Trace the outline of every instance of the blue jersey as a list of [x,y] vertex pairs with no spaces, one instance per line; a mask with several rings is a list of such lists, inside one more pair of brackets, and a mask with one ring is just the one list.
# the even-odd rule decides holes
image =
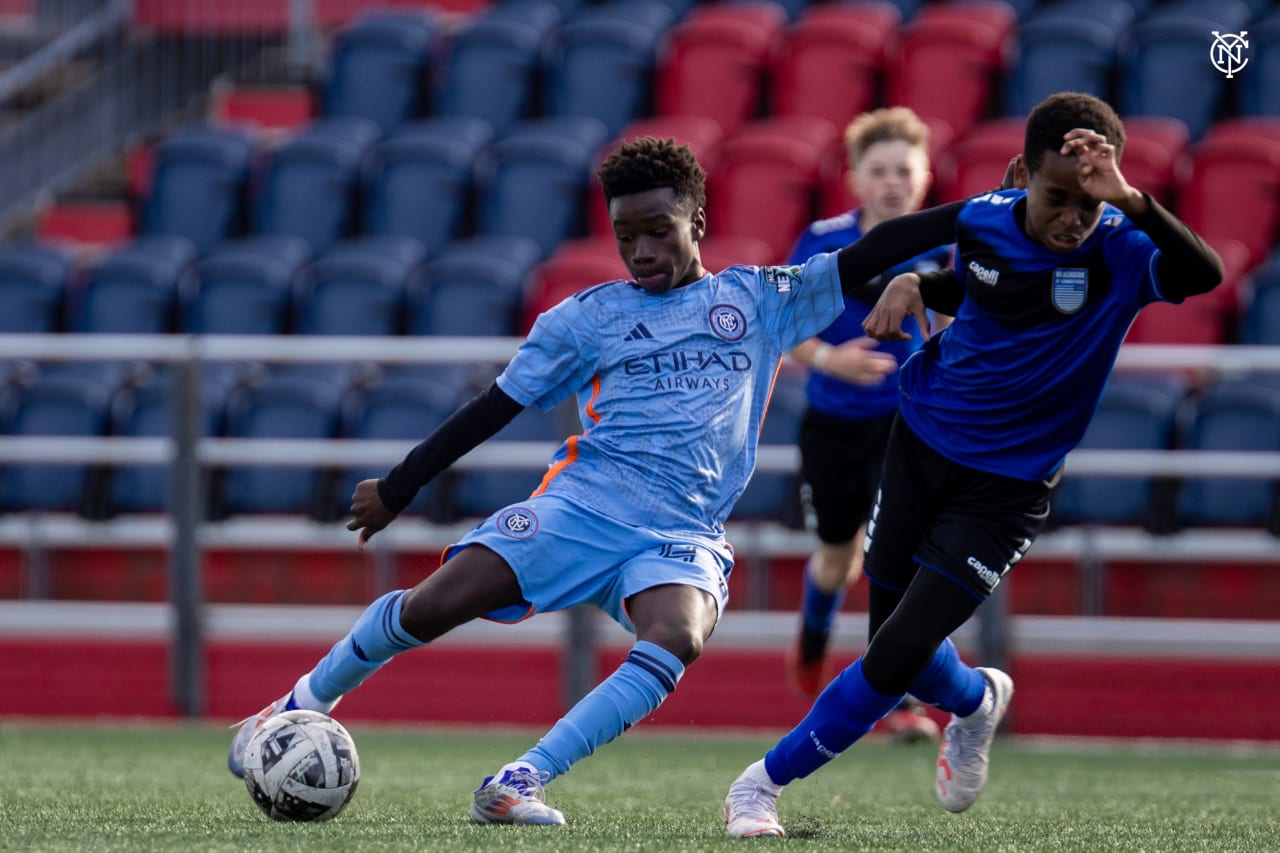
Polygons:
[[[809,406],[824,413],[852,419],[879,417],[893,413],[898,407],[898,384],[893,378],[873,386],[858,386],[815,370],[810,372],[806,388]],[[862,237],[859,209],[844,214],[812,223],[800,237],[791,255],[790,263],[797,264],[818,253],[836,251]],[[856,297],[845,296],[845,309],[835,322],[817,336],[831,345],[864,336],[861,324],[874,305]],[[950,247],[940,247],[886,271],[879,279],[885,283],[901,273],[932,271],[945,266],[950,256]],[[900,364],[924,342],[920,331],[911,323],[912,340],[908,341],[879,342],[877,350],[894,356]]]
[[629,281],[614,281],[579,292],[540,316],[525,343],[496,381],[502,390],[521,404],[548,408],[576,393],[584,433],[569,438],[557,451],[538,493],[555,494],[627,523],[671,533],[722,537],[723,524],[754,469],[759,431],[782,355],[827,326],[843,308],[835,255],[818,255],[802,266],[778,267],[735,266],[662,295],[650,295]]
[[907,361],[900,373],[901,415],[920,437],[945,457],[975,469],[1028,481],[1050,477],[1081,438],[1095,410],[1129,326],[1142,306],[1163,299],[1154,271],[1159,252],[1146,233],[1136,228],[1119,210],[1107,205],[1097,228],[1083,244],[1068,254],[1054,252],[1025,236],[1016,219],[1014,206],[1023,202],[1025,191],[1014,189],[978,196],[964,205],[957,220],[957,275],[963,277],[965,296],[954,322]]

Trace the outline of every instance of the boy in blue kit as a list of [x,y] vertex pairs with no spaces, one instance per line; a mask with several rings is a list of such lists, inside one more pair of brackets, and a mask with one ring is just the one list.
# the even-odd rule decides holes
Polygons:
[[[878,485],[886,444],[899,401],[896,381],[866,387],[845,380],[846,365],[856,367],[868,341],[861,325],[886,285],[897,273],[931,271],[947,266],[950,260],[951,246],[941,246],[896,266],[845,296],[845,309],[833,324],[789,353],[812,369],[806,385],[807,406],[799,437],[804,505],[820,543],[805,566],[799,637],[786,662],[793,685],[802,695],[813,699],[828,680],[827,653],[834,620],[842,605],[845,589],[861,576],[865,525]],[[812,223],[799,238],[788,263],[800,264],[817,253],[833,251],[855,241],[880,222],[918,210],[931,183],[927,125],[908,107],[895,107],[864,113],[850,123],[844,136],[849,168],[847,176],[861,206],[841,215]],[[908,699],[886,717],[881,726],[899,741],[937,740],[939,729],[916,701]],[[912,329],[911,340],[888,342],[877,348],[901,363],[924,342],[919,330]]]
[[[544,785],[654,711],[696,659],[724,609],[733,557],[722,526],[754,468],[758,434],[776,371],[784,354],[831,323],[843,308],[842,283],[861,283],[892,264],[900,242],[913,255],[942,241],[951,228],[947,212],[919,227],[789,267],[733,267],[713,276],[701,266],[698,245],[706,230],[704,172],[686,145],[645,137],[622,145],[598,169],[620,255],[632,277],[583,290],[541,315],[523,345],[492,386],[464,405],[383,478],[358,484],[351,508],[360,545],[389,524],[426,483],[533,403],[548,409],[572,394],[578,400],[583,432],[562,444],[533,496],[493,514],[449,550],[441,567],[412,589],[391,592],[374,602],[322,660],[279,699],[240,725],[227,760],[232,773],[243,775],[243,751],[254,730],[271,716],[294,707],[330,713],[339,700],[396,654],[421,646],[478,617],[507,622],[584,603],[595,604],[636,635],[636,644],[618,669],[579,702],[531,749],[484,780],[473,796],[470,815],[480,823],[563,825],[563,815],[544,801]],[[874,383],[896,368],[892,358],[866,351],[857,378]]]
[[[1140,308],[1159,300],[1174,302],[1214,289],[1224,275],[1221,260],[1198,236],[1152,199],[1126,182],[1119,168],[1124,141],[1123,125],[1110,106],[1088,94],[1060,93],[1039,104],[1029,116],[1015,188],[982,195],[961,204],[955,221],[956,271],[902,275],[892,280],[862,327],[875,339],[904,340],[909,319],[925,329],[927,308],[955,316],[955,321],[908,360],[899,371],[900,409],[889,442],[880,490],[868,528],[865,570],[870,586],[871,642],[862,656],[830,682],[802,721],[732,783],[724,806],[730,837],[782,836],[775,803],[785,784],[807,776],[856,742],[907,693],[951,712],[937,763],[936,793],[948,811],[962,812],[976,801],[987,781],[989,745],[1014,693],[1011,677],[996,669],[967,667],[948,637],[967,620],[1032,544],[1049,513],[1049,497],[1067,452],[1079,442],[1099,400],[1126,332]],[[926,211],[894,220],[907,223],[931,215]]]

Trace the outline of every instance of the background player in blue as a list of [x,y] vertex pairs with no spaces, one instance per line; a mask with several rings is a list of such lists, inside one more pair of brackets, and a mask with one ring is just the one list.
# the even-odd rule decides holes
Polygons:
[[[817,256],[801,267],[733,267],[713,276],[701,266],[698,245],[706,230],[704,172],[686,146],[646,137],[620,146],[598,169],[620,255],[632,277],[583,290],[540,316],[529,336],[494,384],[458,410],[383,478],[359,483],[350,509],[361,546],[393,520],[426,483],[533,403],[547,409],[574,394],[584,430],[561,445],[539,487],[529,499],[496,512],[449,550],[441,567],[412,589],[392,591],[370,605],[352,628],[289,692],[240,725],[227,760],[232,773],[243,774],[243,749],[255,728],[272,715],[295,707],[326,712],[396,654],[424,645],[476,617],[508,622],[582,603],[595,604],[638,637],[626,660],[523,755],[483,781],[472,797],[471,815],[478,822],[560,825],[565,818],[544,802],[544,785],[654,711],[696,659],[724,609],[733,557],[722,526],[754,468],[758,434],[775,374],[785,353],[832,322],[842,309],[842,282],[863,282],[896,259],[875,242]],[[945,239],[951,221],[940,216],[934,224],[897,235],[914,254]],[[896,367],[890,357],[868,351],[861,362],[864,381],[878,382]]]
[[732,784],[724,806],[728,833],[735,837],[782,835],[775,804],[783,786],[813,772],[857,741],[908,692],[951,712],[937,764],[936,790],[943,807],[957,813],[971,806],[986,784],[990,743],[1014,691],[1011,677],[996,669],[970,668],[960,660],[948,636],[968,619],[1031,545],[1048,515],[1050,493],[1067,452],[1078,443],[1097,405],[1127,330],[1141,307],[1158,300],[1176,302],[1214,288],[1224,275],[1221,260],[1193,231],[1125,180],[1119,168],[1124,140],[1123,125],[1110,106],[1088,94],[1060,93],[1038,105],[1029,115],[1016,188],[978,196],[962,205],[956,221],[957,271],[902,275],[891,281],[863,328],[877,339],[905,339],[904,322],[926,323],[926,306],[955,316],[954,322],[909,359],[899,371],[901,400],[867,537],[872,639],[866,652],[827,686],[804,719]]
[[[808,404],[799,435],[806,520],[814,527],[820,544],[806,564],[799,636],[787,659],[792,683],[803,696],[813,698],[828,680],[827,654],[834,618],[843,603],[845,589],[861,576],[863,535],[878,483],[888,436],[899,401],[896,380],[869,387],[846,381],[844,370],[856,367],[869,340],[860,326],[889,280],[900,272],[938,270],[950,262],[951,246],[942,246],[900,264],[845,296],[845,309],[833,324],[792,351],[791,356],[812,368],[806,387]],[[814,222],[801,234],[788,262],[797,265],[818,253],[834,251],[856,240],[878,223],[920,208],[931,183],[928,126],[908,107],[893,107],[865,113],[852,120],[845,132],[849,182],[861,206],[838,216]],[[881,726],[899,740],[937,739],[940,730],[919,704],[910,698],[886,717]],[[924,342],[920,332],[913,328],[910,340],[887,342],[878,348],[901,363]]]

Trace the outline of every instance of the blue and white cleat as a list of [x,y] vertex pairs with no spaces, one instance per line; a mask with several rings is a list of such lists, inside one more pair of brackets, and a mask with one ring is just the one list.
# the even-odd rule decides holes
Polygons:
[[976,801],[984,788],[988,777],[989,753],[998,725],[1006,713],[1014,691],[1012,679],[1004,672],[993,668],[977,667],[987,682],[983,700],[977,711],[964,718],[953,716],[945,729],[937,765],[936,788],[940,802],[949,811],[958,813],[967,809]]
[[786,834],[778,819],[776,802],[782,791],[782,786],[773,783],[765,770],[763,759],[749,765],[731,785],[724,804],[724,816],[727,835],[736,839],[766,837],[782,837]]
[[479,823],[489,823],[531,825],[565,825],[565,820],[561,812],[544,804],[544,776],[529,763],[514,762],[504,766],[495,774],[486,778],[474,793],[470,810],[472,818]]
[[287,710],[292,691],[268,705],[256,714],[234,724],[230,728],[237,729],[228,754],[227,765],[231,773],[239,778],[243,778],[245,750],[255,731],[270,718]]

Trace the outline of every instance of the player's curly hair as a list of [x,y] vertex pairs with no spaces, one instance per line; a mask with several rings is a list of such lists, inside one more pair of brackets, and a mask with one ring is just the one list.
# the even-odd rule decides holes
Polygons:
[[1029,115],[1025,130],[1024,155],[1027,171],[1033,172],[1040,168],[1046,151],[1059,151],[1065,134],[1075,128],[1089,128],[1104,136],[1109,143],[1115,146],[1116,163],[1120,162],[1125,141],[1125,133],[1122,121],[1111,106],[1093,95],[1079,92],[1062,92],[1050,96],[1038,104]]
[[667,187],[673,189],[678,199],[691,203],[690,212],[706,206],[705,172],[688,146],[671,138],[642,137],[625,143],[607,156],[597,171],[606,201],[619,197]]

